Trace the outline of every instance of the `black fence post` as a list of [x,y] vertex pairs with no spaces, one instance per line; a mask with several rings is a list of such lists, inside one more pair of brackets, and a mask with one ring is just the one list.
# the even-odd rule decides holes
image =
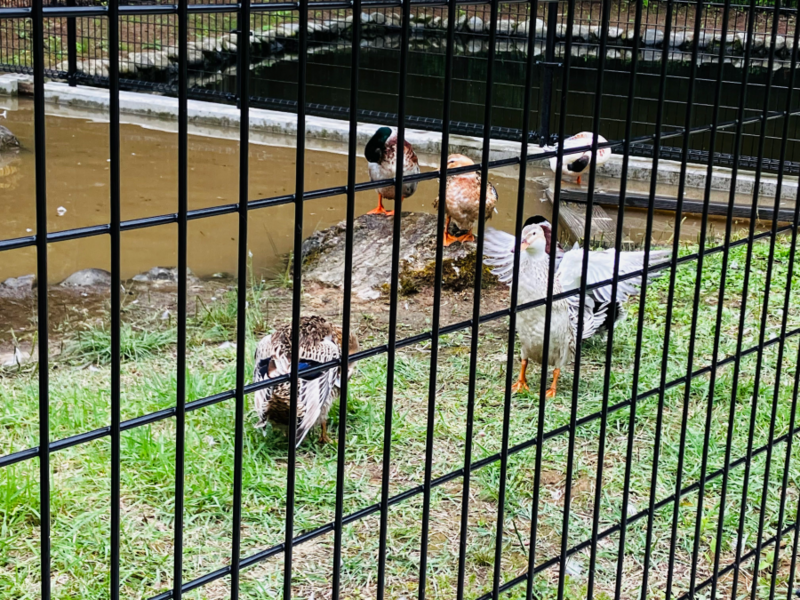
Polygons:
[[[548,144],[550,135],[551,108],[553,85],[553,70],[555,66],[555,53],[557,18],[558,2],[549,2],[547,12],[547,25],[545,47],[545,60],[542,64],[544,71],[542,91],[543,96],[541,106],[539,133],[541,146]],[[536,15],[531,15],[531,27],[536,27]]]
[[[76,80],[77,68],[77,40],[76,17],[72,16],[67,18],[68,75],[67,78],[69,85],[73,87],[77,84]],[[67,0],[67,6],[72,7],[76,6],[76,0]]]

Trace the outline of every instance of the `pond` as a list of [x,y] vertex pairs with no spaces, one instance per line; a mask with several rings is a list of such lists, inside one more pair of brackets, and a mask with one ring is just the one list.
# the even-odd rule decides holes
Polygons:
[[[108,124],[104,115],[87,115],[83,118],[60,116],[59,108],[48,105],[47,132],[48,228],[50,232],[109,223],[109,200]],[[124,122],[121,128],[121,214],[123,221],[177,212],[177,136],[174,123],[155,121],[144,126]],[[23,98],[9,111],[5,124],[19,136],[23,150],[0,171],[3,193],[0,202],[0,218],[4,224],[3,238],[24,237],[35,231],[35,202],[33,102]],[[189,135],[189,210],[236,203],[238,199],[238,133],[232,129],[229,138]],[[238,215],[231,214],[189,222],[188,265],[200,277],[237,272]],[[283,205],[250,212],[249,246],[254,274],[268,278],[283,273],[292,244],[294,206]],[[285,138],[260,136],[266,143],[250,145],[250,200],[294,193],[296,152]],[[156,266],[174,266],[177,262],[177,226],[173,224],[124,232],[122,236],[122,278],[128,278]],[[59,283],[75,271],[91,267],[109,269],[109,242],[105,235],[51,244],[49,255],[49,276],[51,283]],[[308,150],[305,155],[306,190],[314,190],[347,184],[347,145],[327,142],[328,151]],[[513,232],[518,184],[518,167],[491,169],[490,176],[501,198],[491,226]],[[306,235],[344,220],[346,213],[345,195],[305,202],[304,231]],[[526,185],[525,213],[550,216],[550,205],[543,201],[545,189],[554,181],[549,170],[531,164]],[[35,247],[7,251],[0,266],[0,280],[36,272]],[[433,212],[432,203],[438,192],[437,181],[424,181],[404,204],[404,210]],[[638,242],[643,238],[646,213],[629,209],[626,219],[626,237]],[[674,214],[657,214],[654,242],[667,244],[672,238]],[[356,194],[356,215],[362,214],[376,206],[376,192],[369,191]],[[682,238],[696,242],[699,232],[699,219],[686,217]],[[619,187],[619,180],[598,178],[597,187],[610,192]],[[440,157],[420,154],[423,171],[434,169]],[[359,156],[357,181],[368,181],[366,160]],[[650,188],[647,182],[629,182],[629,190],[645,192]],[[677,190],[660,185],[657,193],[674,196]],[[701,190],[689,189],[686,196],[699,197]],[[724,193],[714,193],[713,201],[725,201]],[[717,233],[724,228],[724,222],[713,225]]]

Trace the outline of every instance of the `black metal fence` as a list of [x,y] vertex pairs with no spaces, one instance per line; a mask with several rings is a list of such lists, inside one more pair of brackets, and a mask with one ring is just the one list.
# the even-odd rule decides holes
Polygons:
[[[304,532],[294,530],[296,455],[293,429],[289,433],[284,543],[241,556],[243,437],[245,436],[245,403],[253,391],[291,380],[293,395],[291,412],[297,411],[297,379],[339,365],[339,360],[300,371],[298,354],[294,354],[291,375],[249,384],[245,368],[247,286],[238,285],[236,387],[204,398],[186,402],[187,228],[190,220],[237,214],[239,220],[238,282],[246,282],[249,212],[290,203],[294,208],[294,256],[301,256],[305,201],[327,197],[345,196],[348,225],[355,217],[355,192],[395,184],[398,198],[404,180],[439,180],[439,197],[445,196],[448,143],[457,99],[458,40],[456,22],[461,1],[382,3],[398,13],[397,74],[385,93],[396,97],[395,124],[400,147],[411,122],[407,117],[414,31],[410,16],[418,7],[449,19],[440,39],[444,55],[441,113],[430,128],[441,127],[441,169],[404,178],[399,169],[394,182],[357,182],[357,124],[362,115],[362,42],[366,25],[356,18],[349,33],[349,96],[345,108],[350,122],[347,185],[331,189],[307,190],[305,177],[305,126],[313,83],[313,27],[309,27],[316,5],[322,10],[361,12],[371,1],[249,4],[121,4],[111,0],[107,6],[26,6],[0,8],[3,24],[16,19],[31,37],[25,37],[35,83],[36,233],[0,241],[0,251],[34,247],[38,263],[39,445],[0,457],[0,469],[25,461],[40,460],[41,598],[51,598],[50,523],[50,454],[106,437],[110,439],[111,551],[109,597],[120,597],[120,438],[125,431],[173,418],[176,424],[175,510],[172,585],[155,599],[178,598],[217,580],[230,577],[230,598],[239,598],[242,570],[278,555],[283,555],[284,599],[292,596],[293,549],[333,531],[332,581],[319,593],[339,598],[342,579],[343,528],[373,514],[380,518],[377,597],[385,597],[389,509],[422,495],[422,538],[419,540],[419,570],[409,594],[429,595],[431,491],[450,482],[461,481],[457,597],[463,598],[472,473],[489,465],[500,464],[492,575],[479,598],[528,597],[553,588],[561,599],[570,576],[569,561],[575,554],[589,553],[589,567],[584,593],[594,598],[595,574],[600,552],[617,555],[610,569],[615,570],[615,598],[645,596],[652,591],[654,523],[663,508],[671,512],[667,581],[659,590],[668,597],[693,598],[709,589],[714,598],[725,577],[733,599],[743,577],[752,595],[772,598],[779,592],[791,598],[798,541],[797,521],[789,500],[798,500],[795,476],[790,476],[797,413],[798,364],[791,360],[789,344],[800,331],[789,328],[800,204],[794,203],[792,222],[780,225],[777,218],[798,107],[793,102],[799,30],[795,27],[796,9],[756,9],[753,1],[746,13],[746,36],[736,84],[725,81],[731,6],[676,2],[652,4],[645,10],[642,1],[630,6],[638,31],[650,10],[665,11],[666,39],[679,6],[688,21],[694,16],[693,36],[703,33],[702,15],[721,12],[721,41],[711,54],[716,76],[701,77],[700,48],[692,46],[682,116],[668,127],[670,98],[676,101],[667,44],[660,49],[642,50],[646,39],[635,35],[630,47],[630,77],[615,82],[616,96],[603,93],[614,74],[610,55],[611,8],[609,1],[600,5],[596,66],[572,52],[580,43],[573,34],[581,25],[576,0],[547,6],[537,0],[513,8],[520,21],[546,13],[551,32],[558,10],[565,29],[562,56],[547,56],[543,65],[528,51],[517,84],[522,93],[517,115],[520,141],[535,127],[535,97],[540,92],[534,85],[537,68],[552,73],[558,93],[550,117],[538,121],[558,135],[558,149],[534,157],[523,143],[518,158],[490,161],[491,127],[498,110],[494,97],[503,63],[500,59],[500,6],[496,1],[479,8],[487,26],[481,108],[482,162],[462,171],[480,171],[483,183],[480,215],[484,215],[489,170],[516,164],[521,185],[516,199],[516,269],[529,161],[561,155],[571,116],[592,129],[596,140],[604,125],[616,120],[623,134],[602,145],[622,154],[624,174],[636,143],[661,150],[666,140],[680,141],[681,180],[675,217],[674,258],[652,268],[665,274],[665,336],[657,386],[641,391],[641,358],[649,349],[645,347],[646,279],[640,295],[631,396],[616,404],[610,404],[612,350],[619,341],[610,331],[606,353],[600,409],[579,419],[581,350],[578,345],[568,425],[547,429],[546,368],[543,367],[535,434],[513,446],[509,442],[517,315],[543,304],[546,307],[546,324],[553,318],[554,299],[577,295],[583,308],[587,292],[604,284],[612,284],[612,307],[620,284],[619,262],[612,280],[588,284],[585,276],[578,291],[554,293],[555,253],[550,255],[547,299],[520,305],[518,279],[512,285],[509,309],[484,314],[481,307],[483,269],[475,269],[472,317],[468,321],[442,326],[442,249],[445,203],[439,208],[434,300],[430,330],[410,338],[399,338],[399,263],[402,202],[397,201],[393,225],[389,342],[354,354],[355,363],[374,356],[387,355],[385,430],[379,503],[345,515],[348,379],[342,379],[334,521]],[[239,203],[205,209],[188,210],[188,99],[190,96],[191,27],[235,10],[230,27],[292,10],[299,25],[293,52],[296,54],[295,96],[292,100],[297,115],[296,186],[291,195],[250,200],[247,151],[239,154]],[[108,48],[102,49],[107,71],[92,81],[107,84],[110,90],[110,221],[108,224],[66,231],[47,231],[47,139],[45,130],[45,78],[49,68],[78,77],[76,68],[58,69],[46,48],[48,20],[98,19]],[[109,426],[53,440],[49,424],[48,248],[69,240],[108,235],[111,245],[111,412]],[[133,19],[170,17],[165,35],[178,50],[172,62],[171,81],[158,89],[176,94],[179,107],[178,212],[128,222],[121,219],[119,93],[124,79],[120,47],[123,25]],[[177,388],[175,406],[121,421],[120,363],[120,241],[123,233],[162,224],[178,225]],[[185,582],[183,570],[186,414],[222,402],[235,402],[235,464],[231,564]],[[398,494],[390,495],[395,374],[397,351],[420,343],[430,344],[424,480]],[[464,464],[434,479],[432,469],[441,336],[458,331],[470,332],[469,382]],[[492,321],[509,319],[501,451],[474,461],[473,439],[481,329]],[[754,156],[755,190],[748,230],[742,238],[733,240],[734,185],[730,188],[724,243],[713,247],[707,243],[712,166],[727,143],[734,182],[740,173],[746,140]],[[722,254],[721,273],[743,268],[742,295],[733,306],[738,310],[735,351],[722,357],[720,347],[728,334],[721,330],[726,304],[725,276],[710,295],[716,322],[709,355],[696,356],[704,262]],[[538,526],[544,483],[543,446],[565,433],[569,439],[560,551],[555,555],[537,553],[544,532]],[[511,457],[534,449],[526,562],[512,571],[503,562],[508,535],[505,512]],[[591,535],[578,541],[570,537],[576,432],[580,426],[597,428]],[[702,226],[697,250],[681,253],[682,206],[691,149],[695,143],[705,152]],[[600,505],[604,492],[605,449],[613,428],[628,440],[622,498],[612,523],[601,522]],[[250,107],[256,82],[250,70],[257,44],[238,43],[223,50],[237,59],[236,96],[241,113],[240,148],[248,148]],[[769,228],[758,231],[758,183],[771,139],[777,144],[777,192]],[[641,576],[633,591],[625,569],[626,534],[637,523],[647,522]],[[759,321],[754,323],[750,281],[756,244],[769,244]],[[347,227],[343,316],[344,357],[352,324],[353,227]],[[689,326],[688,362],[671,378],[669,349],[672,324],[683,319]],[[783,26],[790,24],[791,52],[754,58],[757,23],[769,28],[772,49]],[[690,406],[699,413],[704,426],[698,442],[703,445],[700,465],[684,464]],[[674,589],[677,526],[685,518],[692,533],[684,542],[690,562],[679,567],[690,572],[685,588]],[[650,473],[632,472],[636,434],[654,435]],[[770,76],[754,86],[751,63],[764,60],[770,74],[779,60],[788,60],[788,76],[782,89]],[[292,272],[292,345],[297,348],[302,296],[302,266]],[[768,433],[757,433],[755,417],[762,386],[774,386]],[[634,117],[643,79],[656,82],[652,116],[641,121]],[[660,446],[665,414],[680,411],[679,447],[667,449]],[[780,391],[794,375],[789,424],[776,432],[776,413]],[[659,453],[667,450],[679,454],[672,489],[662,490]],[[729,479],[737,469],[745,469],[738,515],[727,514]],[[694,269],[693,303],[679,307],[675,296],[676,278]],[[649,398],[658,398],[658,416],[652,430],[642,431],[636,407]],[[656,178],[651,179],[644,251],[648,257],[654,216]],[[756,357],[752,389],[738,390],[745,359]],[[729,405],[727,425],[712,438],[713,407]],[[590,168],[585,237],[590,237],[596,166]],[[626,179],[623,176],[616,238],[620,253],[625,217]],[[764,459],[762,490],[747,490],[754,461]],[[777,250],[787,248],[786,282],[773,277]],[[708,448],[724,439],[725,461],[712,471]],[[711,482],[722,480],[721,490],[714,490],[717,522],[706,522]],[[555,177],[552,228],[559,228],[561,178]],[[779,482],[771,480],[773,454],[778,447],[786,446],[782,471],[778,465]],[[732,439],[746,428],[746,454],[734,457]],[[769,325],[771,293],[781,293],[777,325]],[[750,396],[749,423],[739,423],[740,395]],[[766,380],[765,353],[777,349],[776,365]],[[746,247],[746,263],[734,267],[730,255],[737,248]],[[706,398],[691,404],[692,386],[703,381]],[[680,507],[687,496],[697,493],[697,507],[692,515]],[[757,533],[748,539],[747,507],[754,509]],[[572,104],[574,86],[592,70],[576,105]],[[758,329],[757,343],[744,347],[746,327]],[[778,494],[778,509],[766,516],[767,494]],[[645,51],[661,55],[653,73],[647,65]],[[484,223],[478,225],[477,257],[483,256]],[[525,40],[529,48],[537,44],[536,27],[529,26]],[[698,568],[701,546],[710,566],[702,576]],[[664,399],[674,389],[683,391],[675,407]],[[723,368],[733,368],[724,387],[717,378]],[[723,534],[732,535],[731,547],[722,551]],[[777,588],[781,560],[790,560]],[[638,495],[643,507],[631,510],[631,498]],[[611,420],[622,409],[629,410],[629,418]],[[658,169],[660,152],[653,159],[654,172]]]
[[[663,125],[681,128],[692,64],[694,3],[683,0],[670,7],[662,1],[646,5],[638,31],[634,27],[634,4],[616,3],[610,12],[605,54],[604,108],[601,114],[601,130],[618,139],[624,134],[626,116],[621,108],[632,72],[632,48],[636,30],[640,39],[633,135],[644,136],[655,126],[662,58],[668,63]],[[500,4],[497,52],[493,138],[518,139],[524,93],[522,86],[527,53],[534,53],[532,116],[534,139],[550,144],[558,122],[558,99],[552,95],[560,89],[558,65],[566,48],[566,12],[544,2],[537,8],[533,43],[529,46],[526,36],[531,6],[523,2]],[[177,94],[178,31],[176,17],[167,10],[151,8],[167,4],[124,2],[120,25],[120,84],[123,89],[152,90],[171,95]],[[257,107],[296,112],[299,12],[288,7],[251,14],[251,102]],[[729,102],[741,84],[748,13],[745,2],[732,7],[723,23],[723,4],[716,3],[700,15],[696,84],[698,92],[692,127],[701,127],[710,121],[714,107],[703,99],[713,96],[718,60],[725,64],[721,122],[734,121],[738,106]],[[309,19],[309,114],[347,119],[349,103],[348,82],[354,10],[320,5]],[[237,101],[237,45],[235,4],[214,2],[212,12],[192,11],[189,18],[189,97],[226,102]],[[103,8],[92,10],[92,2],[83,2],[77,17],[55,17],[63,3],[54,1],[47,8],[54,17],[47,20],[45,65],[48,76],[91,85],[108,86],[108,31]],[[401,19],[396,8],[365,4],[362,11],[362,55],[359,69],[361,118],[389,125],[397,121],[397,96],[389,91],[399,79]],[[441,7],[419,5],[410,15],[407,125],[418,128],[440,130],[444,81],[441,65],[445,53],[446,13]],[[456,92],[452,113],[452,132],[481,136],[482,99],[488,53],[488,7],[476,4],[460,4],[457,10],[453,85]],[[756,118],[760,113],[767,81],[771,81],[771,111],[779,112],[788,89],[794,8],[756,6],[748,80],[749,90],[744,116]],[[587,129],[599,63],[601,2],[588,0],[577,4],[570,49],[576,76],[566,108],[568,132]],[[23,19],[1,20],[0,70],[32,72],[30,22]],[[780,152],[780,126],[769,123],[762,168],[775,172]],[[800,136],[792,119],[784,170],[800,175]],[[753,169],[759,137],[752,126],[744,129],[740,161]],[[718,135],[716,165],[732,166],[734,135],[724,130]],[[704,162],[709,133],[693,136],[689,146],[695,161]],[[776,55],[770,63],[768,42],[773,19],[777,22]],[[666,143],[660,157],[680,160],[680,149]],[[652,157],[652,145],[633,143],[632,153]],[[30,4],[6,2],[23,10]]]

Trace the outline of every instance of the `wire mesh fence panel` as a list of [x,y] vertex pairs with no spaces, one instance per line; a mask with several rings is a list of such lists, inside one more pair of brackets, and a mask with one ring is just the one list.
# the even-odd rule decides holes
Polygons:
[[[3,597],[458,598],[792,598],[797,558],[800,313],[796,260],[800,155],[796,85],[799,34],[795,3],[576,0],[244,3],[0,0],[0,71],[0,90],[19,90],[2,114],[23,143],[0,129],[0,189],[7,189],[0,289],[0,351],[13,350],[0,371],[0,508],[4,521],[0,586]],[[61,277],[69,264],[108,268]]]

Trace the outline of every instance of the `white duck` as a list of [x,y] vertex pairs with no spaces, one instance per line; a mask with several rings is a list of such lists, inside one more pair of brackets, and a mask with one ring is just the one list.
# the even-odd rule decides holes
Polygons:
[[[526,222],[522,231],[519,290],[519,304],[527,303],[545,298],[547,294],[549,267],[549,253],[553,248],[550,223],[540,217],[533,217]],[[547,392],[547,397],[555,397],[560,370],[574,358],[577,342],[579,294],[553,302],[550,329],[548,364],[554,367],[553,382]],[[512,390],[529,390],[526,379],[526,369],[529,360],[542,364],[546,305],[542,305],[519,313],[519,334],[521,346],[521,368],[519,377]],[[500,281],[510,285],[512,278],[515,238],[507,233],[488,228],[485,235],[485,262]],[[582,263],[584,250],[576,244],[571,250],[564,252],[556,245],[556,267],[553,295],[580,288],[582,277]],[[582,339],[587,339],[603,328],[611,325],[607,320],[611,297],[611,284],[590,290],[586,292]],[[586,276],[587,285],[613,279],[615,249],[603,251],[590,251]],[[627,298],[638,293],[641,277],[619,281],[617,291],[617,321],[624,316],[623,305]],[[621,252],[619,272],[621,276],[642,269],[644,252]],[[655,250],[650,253],[650,265],[662,262],[671,256],[671,251]],[[648,280],[656,277],[661,273],[650,273]]]
[[[581,185],[581,175],[589,170],[592,156],[591,149],[568,154],[568,150],[581,147],[586,148],[591,146],[594,138],[592,132],[582,132],[564,140],[564,152],[561,171],[562,175],[562,180],[576,178],[576,184]],[[612,154],[610,148],[606,147],[597,149],[596,160],[598,167],[606,163]],[[555,174],[557,167],[557,156],[552,156],[550,160],[550,168]],[[602,136],[598,135],[598,143],[605,143],[608,141]]]

